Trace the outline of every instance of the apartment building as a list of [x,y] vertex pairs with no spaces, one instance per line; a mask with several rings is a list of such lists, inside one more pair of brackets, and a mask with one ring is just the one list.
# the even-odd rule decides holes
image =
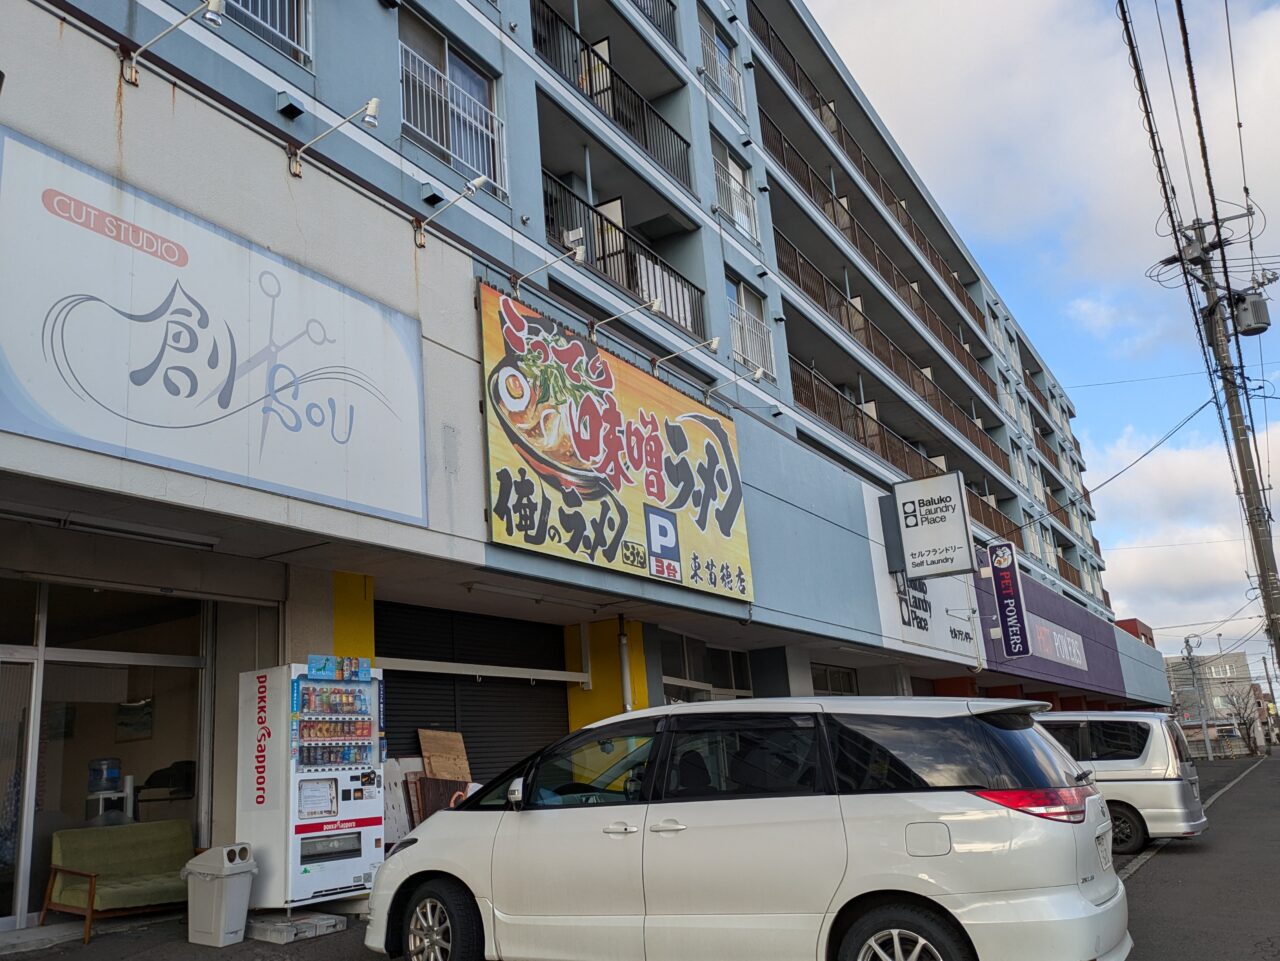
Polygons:
[[[416,754],[419,727],[462,731],[475,778],[487,778],[549,740],[598,717],[663,701],[816,694],[1026,696],[1081,709],[1170,703],[1160,654],[1114,625],[1070,401],[804,7],[789,0],[225,0],[219,17],[195,0],[11,0],[0,44],[0,522],[0,803],[12,816],[0,844],[0,929],[30,924],[48,875],[50,833],[86,821],[85,765],[115,756],[138,790],[128,801],[133,817],[189,817],[201,843],[233,837],[238,674],[320,653],[373,658],[386,671],[386,737],[392,755]],[[878,503],[895,482],[960,472],[976,545],[1007,538],[1019,546],[1033,653],[1007,660],[996,639],[990,572],[912,582],[890,572]]]
[[1180,713],[1184,724],[1200,724],[1202,713],[1211,725],[1221,724],[1231,727],[1236,709],[1232,702],[1257,689],[1259,699],[1261,688],[1255,683],[1247,655],[1239,650],[1218,654],[1165,657],[1165,667],[1175,706]]

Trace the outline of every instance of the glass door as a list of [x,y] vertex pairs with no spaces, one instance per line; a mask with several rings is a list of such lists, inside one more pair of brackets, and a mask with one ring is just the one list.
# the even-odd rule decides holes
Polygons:
[[25,900],[20,889],[26,874],[21,863],[24,795],[23,786],[26,781],[27,739],[31,718],[31,693],[35,663],[0,659],[0,931],[16,927],[15,905]]

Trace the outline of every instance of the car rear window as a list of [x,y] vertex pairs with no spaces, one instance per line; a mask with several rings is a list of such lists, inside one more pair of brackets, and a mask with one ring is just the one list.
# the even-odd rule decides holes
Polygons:
[[1088,724],[1093,761],[1114,761],[1135,760],[1141,757],[1145,751],[1151,734],[1151,724],[1137,721],[1092,721]]
[[1041,725],[1077,761],[1086,758],[1086,749],[1084,735],[1084,722],[1078,721],[1042,721]]
[[833,715],[832,742],[838,785],[841,793],[974,789],[1023,789],[1070,786],[1076,784],[1078,769],[1029,715],[1020,713],[998,713],[975,716],[936,718],[870,715]]
[[1166,721],[1166,727],[1175,749],[1179,763],[1185,763],[1192,760],[1189,745],[1181,728],[1171,721]]

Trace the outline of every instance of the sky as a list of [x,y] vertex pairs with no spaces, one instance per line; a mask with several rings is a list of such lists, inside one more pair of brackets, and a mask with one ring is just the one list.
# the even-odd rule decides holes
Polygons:
[[[1185,294],[1146,279],[1147,268],[1173,252],[1119,20],[1112,0],[807,0],[814,14],[868,98],[997,290],[1077,406],[1073,429],[1083,446],[1107,571],[1103,575],[1118,617],[1137,616],[1155,628],[1159,648],[1172,654],[1192,630],[1206,635],[1202,652],[1216,653],[1219,631],[1228,649],[1258,627],[1261,608],[1248,591],[1252,562],[1217,417],[1211,405],[1161,447],[1112,482],[1102,485],[1211,396]],[[1280,0],[1228,0],[1248,185],[1259,209],[1280,211],[1280,125],[1274,122],[1280,75],[1273,58],[1280,45]],[[1173,0],[1131,0],[1140,51],[1185,221],[1209,213]],[[1244,197],[1224,5],[1220,0],[1187,3],[1188,27],[1221,215],[1238,212]],[[1272,332],[1243,342],[1260,393],[1280,397],[1280,334]],[[1253,405],[1265,471],[1280,461],[1280,398],[1268,404],[1260,397]],[[1255,220],[1256,255],[1280,254],[1280,230],[1261,234],[1262,216]],[[1241,645],[1258,669],[1267,644],[1256,638]],[[1235,285],[1247,280],[1251,265],[1242,261],[1231,275]],[[1247,243],[1230,246],[1229,256],[1249,258]],[[1170,57],[1167,68],[1156,11],[1161,17]],[[1184,163],[1177,120],[1180,115],[1188,149]]]

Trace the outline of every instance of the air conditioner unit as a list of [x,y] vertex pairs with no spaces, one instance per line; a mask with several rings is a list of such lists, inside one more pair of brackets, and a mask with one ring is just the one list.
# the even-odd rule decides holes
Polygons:
[[1236,332],[1242,336],[1254,336],[1262,333],[1269,329],[1270,325],[1269,310],[1266,298],[1260,293],[1247,293],[1236,306]]

